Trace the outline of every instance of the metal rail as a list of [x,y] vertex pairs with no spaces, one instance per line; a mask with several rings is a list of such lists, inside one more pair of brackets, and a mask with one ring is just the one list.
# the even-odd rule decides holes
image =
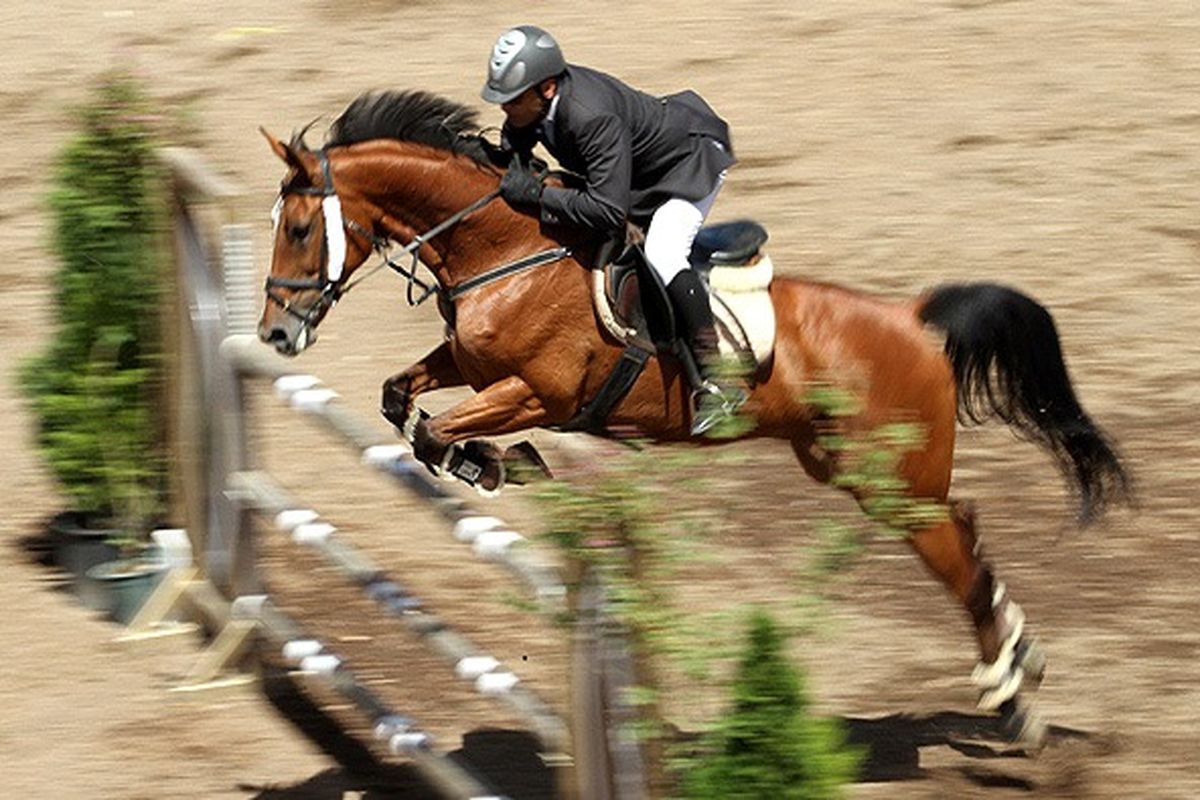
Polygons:
[[557,615],[565,611],[566,589],[554,568],[527,546],[525,537],[514,531],[498,518],[479,514],[462,499],[450,492],[413,457],[408,446],[397,442],[394,434],[380,425],[369,424],[339,402],[336,392],[328,389],[314,376],[294,372],[289,362],[275,354],[251,336],[229,336],[222,343],[221,354],[244,375],[273,379],[276,396],[297,410],[321,422],[362,454],[364,462],[393,477],[406,488],[427,500],[454,529],[455,538],[473,545],[477,556],[503,564],[533,592],[545,614]]
[[341,570],[390,616],[400,621],[451,665],[459,678],[472,681],[477,691],[506,703],[529,724],[551,757],[562,759],[570,749],[569,728],[535,693],[521,685],[518,678],[497,659],[481,650],[437,616],[425,610],[422,602],[367,557],[337,535],[336,528],[313,511],[292,500],[269,476],[259,471],[234,475],[229,489],[239,502],[272,521],[275,528],[289,535],[293,541],[313,548]]
[[231,604],[230,615],[232,619],[253,620],[262,634],[278,648],[280,657],[304,676],[317,679],[350,702],[370,721],[374,738],[394,754],[408,758],[425,779],[448,797],[478,800],[502,800],[482,778],[465,766],[433,750],[433,738],[419,728],[411,718],[396,712],[362,683],[352,671],[345,667],[342,659],[318,640],[305,635],[299,625],[271,604],[265,595],[241,597]]

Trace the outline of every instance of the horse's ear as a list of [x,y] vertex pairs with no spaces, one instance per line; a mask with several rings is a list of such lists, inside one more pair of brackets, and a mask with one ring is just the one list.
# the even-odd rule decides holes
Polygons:
[[289,166],[303,174],[307,172],[304,164],[299,155],[292,146],[275,137],[260,126],[259,131],[267,140],[275,154]]

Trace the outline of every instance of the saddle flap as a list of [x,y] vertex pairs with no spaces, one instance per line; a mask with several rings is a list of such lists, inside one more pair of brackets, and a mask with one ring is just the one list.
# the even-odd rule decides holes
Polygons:
[[608,302],[617,320],[623,325],[637,331],[640,337],[662,349],[669,349],[674,337],[674,315],[664,287],[657,275],[647,265],[640,245],[630,245],[615,259],[605,267],[605,288]]

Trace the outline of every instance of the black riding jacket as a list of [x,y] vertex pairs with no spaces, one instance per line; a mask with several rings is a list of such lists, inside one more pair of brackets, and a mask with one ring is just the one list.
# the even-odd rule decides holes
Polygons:
[[720,174],[735,162],[728,126],[700,96],[690,90],[659,99],[631,87],[607,74],[571,64],[558,80],[558,99],[552,119],[545,119],[524,129],[503,128],[502,145],[526,157],[540,141],[563,168],[584,178],[583,189],[547,187],[542,194],[541,219],[549,224],[572,223],[601,231],[621,230],[627,219],[644,224],[661,204],[673,197],[694,201],[707,196],[715,187]]

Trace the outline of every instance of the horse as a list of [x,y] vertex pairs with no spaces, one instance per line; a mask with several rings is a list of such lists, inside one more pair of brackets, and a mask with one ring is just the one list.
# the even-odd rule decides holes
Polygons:
[[[261,131],[288,169],[276,202],[274,243],[258,337],[285,355],[295,355],[316,341],[316,328],[336,302],[363,277],[353,275],[377,251],[385,254],[382,264],[407,275],[409,295],[435,296],[447,326],[445,339],[420,360],[382,383],[382,412],[411,442],[415,459],[476,481],[517,460],[546,465],[526,443],[502,452],[487,439],[539,427],[564,427],[597,394],[623,358],[623,345],[597,319],[590,282],[597,241],[587,232],[544,225],[535,214],[497,201],[503,156],[480,132],[475,110],[424,91],[364,93],[333,122],[323,148],[310,150],[301,131],[286,142]],[[949,498],[957,423],[976,424],[995,418],[1048,451],[1070,486],[1085,525],[1116,503],[1133,501],[1131,480],[1112,441],[1082,408],[1070,381],[1053,318],[1044,305],[1014,289],[990,283],[948,284],[897,302],[826,283],[776,276],[767,287],[777,323],[773,355],[757,367],[744,408],[753,424],[736,438],[769,437],[789,443],[803,471],[820,483],[832,483],[850,467],[824,436],[831,429],[862,432],[899,420],[918,424],[925,436],[896,464],[908,497],[942,511],[906,525],[906,542],[962,607],[973,626],[981,661],[973,674],[983,709],[1015,714],[1017,693],[1040,682],[1046,660],[1017,606],[982,555],[970,505]],[[690,441],[690,387],[678,358],[656,351],[607,419],[613,430],[634,430],[651,442]],[[476,394],[443,413],[430,417],[414,402],[425,392],[467,384]],[[854,411],[836,416],[812,399],[811,386],[828,381],[854,397]],[[1020,736],[1033,730],[1030,714],[1013,715]],[[386,255],[392,245],[403,245],[409,268]],[[415,274],[419,260],[434,277],[429,285]],[[865,509],[871,492],[849,488]]]

